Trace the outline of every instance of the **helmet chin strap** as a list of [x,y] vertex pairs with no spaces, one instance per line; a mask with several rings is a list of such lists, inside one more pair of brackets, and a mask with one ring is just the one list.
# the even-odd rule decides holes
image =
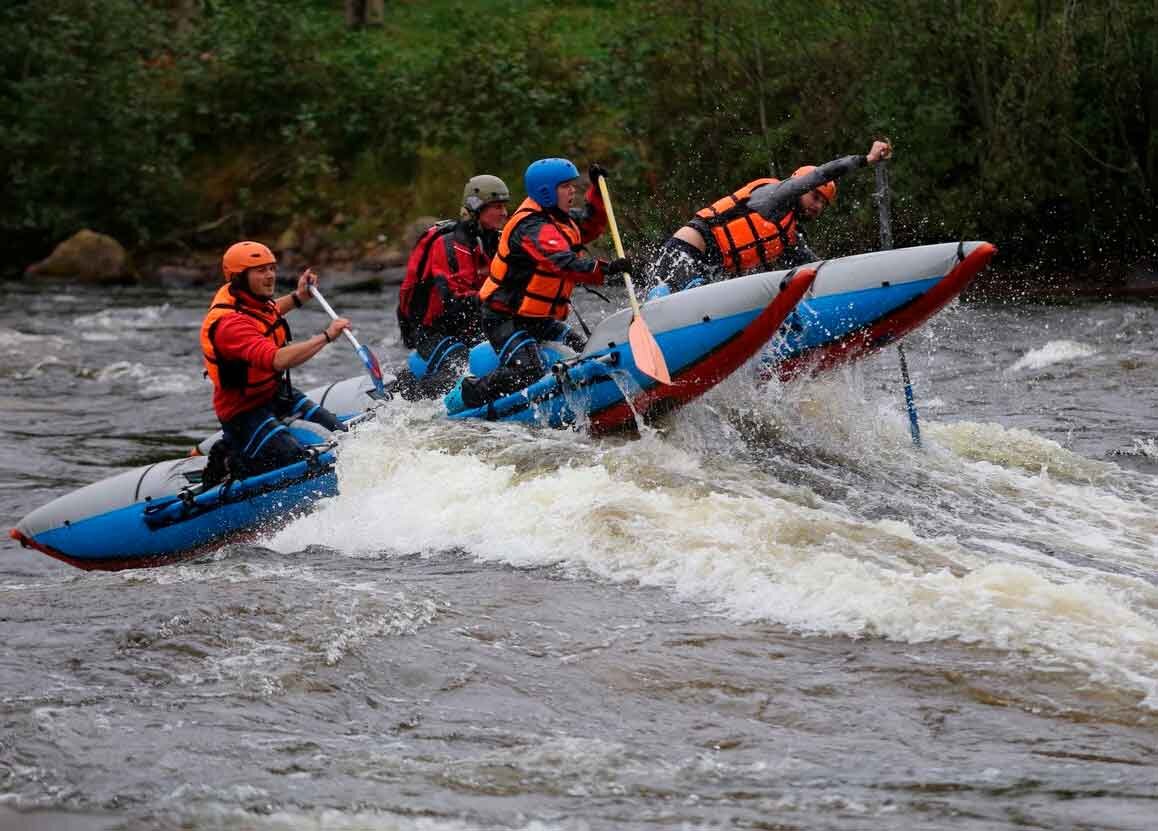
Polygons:
[[476,224],[477,237],[482,241],[483,250],[489,256],[493,257],[497,251],[499,240],[501,235],[499,231],[495,229],[486,229]]
[[249,287],[248,269],[232,277],[230,282],[235,292],[243,292],[248,295],[256,301],[261,302],[264,300],[252,292]]

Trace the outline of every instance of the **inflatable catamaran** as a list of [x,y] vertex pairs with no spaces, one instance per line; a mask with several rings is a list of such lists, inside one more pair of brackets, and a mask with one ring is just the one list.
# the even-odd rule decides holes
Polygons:
[[[543,356],[553,369],[529,387],[482,410],[450,414],[455,419],[477,418],[561,426],[583,421],[594,432],[612,430],[674,408],[702,394],[757,354],[782,324],[816,277],[814,267],[791,271],[757,274],[647,304],[642,312],[666,356],[673,384],[659,384],[636,369],[626,337],[631,310],[616,314],[599,324],[582,354],[568,354],[564,346],[550,345]],[[165,461],[124,472],[65,495],[26,515],[10,533],[20,543],[80,568],[109,570],[158,565],[190,557],[282,523],[339,490],[335,468],[337,441],[311,422],[295,422],[289,427],[311,450],[311,458],[265,474],[206,487],[201,483],[206,454]],[[363,417],[375,406],[401,406],[400,401],[376,402],[371,381],[363,375],[309,393],[310,397],[346,420]]]
[[[612,315],[596,326],[582,354],[553,343],[544,348],[544,360],[552,369],[532,385],[481,408],[447,414],[450,419],[510,421],[549,426],[578,425],[596,433],[619,429],[670,411],[704,393],[758,354],[764,376],[788,378],[855,360],[902,338],[955,298],[990,260],[996,249],[987,242],[963,242],[892,250],[826,261],[789,271],[762,273],[695,288],[645,303],[642,313],[665,358],[673,383],[661,384],[639,370],[628,345],[629,309]],[[289,427],[311,450],[310,459],[261,475],[207,487],[200,482],[212,436],[201,444],[202,454],[143,466],[81,488],[27,514],[10,533],[20,543],[80,568],[111,570],[171,563],[281,524],[323,498],[337,494],[336,440],[312,422],[295,422]],[[399,400],[381,402],[370,379],[363,375],[310,391],[309,396],[347,421],[371,417],[376,406],[403,406]],[[472,371],[483,375],[498,362],[487,344],[472,353]]]

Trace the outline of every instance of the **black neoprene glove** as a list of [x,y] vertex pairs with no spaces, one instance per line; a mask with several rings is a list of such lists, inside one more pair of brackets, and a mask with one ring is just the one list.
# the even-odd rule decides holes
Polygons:
[[631,259],[627,257],[622,257],[610,261],[604,268],[604,275],[611,276],[626,272],[633,272],[633,265]]
[[598,178],[607,178],[608,172],[602,165],[593,162],[589,165],[588,172],[589,180],[592,185],[598,188]]

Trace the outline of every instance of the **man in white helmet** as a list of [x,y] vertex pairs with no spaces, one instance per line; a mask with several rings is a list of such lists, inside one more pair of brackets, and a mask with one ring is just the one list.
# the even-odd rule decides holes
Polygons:
[[467,359],[469,347],[483,339],[477,291],[486,280],[502,229],[507,220],[510,194],[506,184],[496,176],[482,173],[471,178],[465,185],[459,220],[445,220],[430,227],[417,241],[408,259],[406,276],[400,289],[397,315],[404,344],[413,349],[408,368],[398,374],[398,391],[406,398],[436,397],[445,393],[461,373]]

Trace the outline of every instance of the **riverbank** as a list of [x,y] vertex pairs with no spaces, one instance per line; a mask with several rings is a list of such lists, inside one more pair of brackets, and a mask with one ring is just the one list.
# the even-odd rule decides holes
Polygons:
[[[454,216],[463,182],[476,173],[499,175],[515,190],[527,162],[553,155],[608,167],[626,232],[676,229],[699,207],[749,181],[866,150],[875,137],[891,137],[894,238],[914,244],[965,236],[1002,242],[1004,263],[1068,262],[1083,251],[1156,253],[1158,157],[1153,151],[1155,65],[1144,46],[1155,32],[1153,2],[1116,2],[1111,15],[1070,16],[1063,4],[1044,9],[1024,1],[992,8],[963,3],[949,12],[931,5],[797,8],[791,28],[753,25],[753,4],[587,0],[547,5],[518,0],[473,3],[469,22],[455,0],[401,0],[390,4],[383,25],[350,29],[337,5],[305,0],[247,3],[142,3],[125,0],[79,0],[57,15],[26,15],[21,4],[0,9],[0,63],[13,69],[0,84],[6,115],[0,146],[9,173],[0,205],[0,260],[30,262],[81,227],[102,230],[134,250],[220,250],[238,238],[299,233],[306,258],[311,229],[324,249],[389,240],[420,213]],[[876,235],[871,177],[863,172],[840,182],[838,246],[817,246],[835,256]],[[986,77],[1027,94],[977,87]],[[367,253],[359,249],[342,254],[353,263]],[[912,66],[925,73],[915,86]]]

